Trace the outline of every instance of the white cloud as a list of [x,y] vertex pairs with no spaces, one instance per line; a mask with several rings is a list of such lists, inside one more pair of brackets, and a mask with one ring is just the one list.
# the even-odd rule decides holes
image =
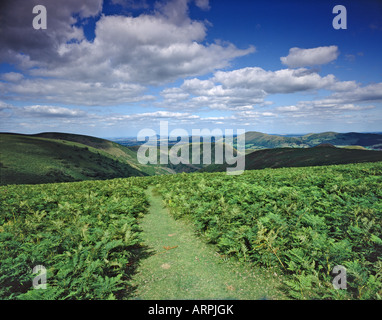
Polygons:
[[[0,42],[0,60],[3,62],[8,62],[20,64],[19,58],[23,56],[32,61],[40,63],[54,63],[57,58],[57,47],[61,44],[71,40],[82,40],[84,37],[82,30],[74,25],[78,19],[73,17],[76,13],[78,18],[84,18],[97,16],[102,9],[103,0],[57,0],[53,1],[47,0],[14,0],[10,1],[2,1],[2,8]],[[31,26],[31,22],[33,17],[32,8],[36,5],[44,5],[48,13],[48,27],[45,32],[37,32]],[[22,56],[18,54],[22,52]]]
[[289,67],[293,68],[309,66],[321,65],[326,64],[334,60],[336,60],[339,54],[338,46],[331,45],[333,46],[325,46],[314,48],[308,49],[304,49],[295,47],[290,49],[288,56],[280,58],[281,62]]
[[39,76],[48,76],[73,78],[84,81],[90,81],[101,78],[106,82],[116,82],[121,81],[146,85],[153,85],[164,84],[185,77],[201,75],[229,65],[232,59],[248,54],[254,51],[253,47],[241,50],[231,44],[223,45],[214,43],[210,44],[201,44],[207,34],[203,23],[194,21],[180,25],[175,24],[161,16],[149,15],[142,15],[138,17],[104,16],[98,21],[96,27],[96,37],[92,43],[85,41],[78,43],[62,44],[59,50],[63,64],[59,61],[45,68],[35,69],[33,74]]
[[55,103],[90,106],[96,106],[119,105],[125,103],[153,100],[153,97],[149,95],[144,95],[145,87],[135,84],[130,84],[118,83],[109,85],[101,82],[87,82],[71,80],[49,79],[24,79],[16,83],[6,83],[0,82],[0,91],[3,96],[9,99],[37,101],[39,103]]
[[209,0],[195,0],[195,5],[204,10],[208,10],[210,9]]
[[[303,68],[268,71],[258,67],[250,67],[229,71],[216,71],[212,77],[203,80],[196,78],[185,80],[181,86],[164,90],[176,94],[177,99],[172,99],[163,93],[164,101],[158,105],[169,109],[194,110],[223,110],[232,112],[234,116],[215,120],[237,125],[243,125],[249,121],[263,125],[267,124],[274,125],[275,121],[284,121],[298,119],[316,119],[320,121],[332,120],[340,116],[344,116],[349,113],[367,112],[377,108],[369,102],[382,102],[382,83],[372,84],[364,86],[354,81],[340,81],[333,75],[320,76],[315,70]],[[293,94],[291,93],[312,94],[316,95],[311,101],[300,101],[293,105],[281,106],[273,106],[272,102],[265,100],[268,96],[272,98],[272,94]],[[322,93],[321,89],[329,91],[328,97],[318,98]]]
[[4,110],[8,110],[13,108],[13,106],[7,103],[4,103],[6,102],[0,100],[0,111]]
[[338,92],[336,91],[332,94],[325,98],[313,101],[315,105],[323,105],[321,106],[330,105],[338,105],[358,103],[382,102],[382,83],[377,83],[371,84],[364,86],[352,84],[344,86],[348,88],[347,92],[341,85],[341,83],[336,84],[331,87],[336,90],[339,86],[340,90]]
[[[11,41],[8,35],[4,45],[9,47],[2,52],[4,59],[15,63],[31,76],[23,79],[15,74],[9,74],[2,77],[9,82],[0,83],[1,97],[29,99],[36,102],[88,105],[116,105],[145,100],[153,97],[143,95],[148,85],[163,85],[182,78],[203,75],[228,66],[233,59],[256,51],[253,46],[241,50],[230,43],[205,43],[206,33],[206,26],[204,22],[191,20],[188,16],[188,7],[191,1],[183,0],[168,1],[163,5],[158,4],[152,14],[142,14],[138,16],[103,16],[96,22],[95,37],[93,41],[87,41],[84,37],[82,29],[73,27],[58,29],[64,34],[56,34],[56,30],[65,22],[69,26],[77,21],[70,15],[76,12],[85,17],[99,14],[100,1],[91,4],[87,0],[82,7],[71,1],[62,6],[63,10],[62,17],[55,14],[49,16],[49,27],[46,31],[43,45],[38,49],[38,44],[33,42],[33,36],[29,42],[24,40],[18,45],[10,45]],[[209,1],[196,1],[195,4],[202,9],[208,9]],[[172,95],[173,100],[183,98]],[[68,41],[74,37],[75,41]],[[21,49],[23,54],[18,53]]]
[[34,116],[43,117],[60,117],[65,118],[69,117],[74,117],[76,118],[86,116],[86,114],[84,111],[71,109],[67,108],[54,106],[38,105],[34,105],[32,106],[27,106],[22,108],[23,112],[26,114]]
[[159,106],[174,109],[178,108],[191,110],[192,109],[204,108],[237,111],[243,109],[253,108],[253,105],[263,105],[272,104],[264,99],[271,94],[278,94],[315,92],[320,89],[331,89],[334,85],[343,90],[351,88],[354,88],[354,82],[348,82],[340,85],[333,75],[328,75],[323,77],[314,71],[305,68],[293,69],[284,69],[273,71],[267,71],[258,67],[248,67],[231,71],[218,71],[214,73],[213,77],[203,80],[196,78],[184,80],[183,84],[179,87],[164,90],[162,93],[164,100]]
[[297,105],[285,106],[276,107],[275,109],[281,117],[288,118],[303,118],[326,119],[333,119],[338,116],[345,117],[346,113],[353,112],[371,110],[376,108],[375,106],[371,105],[340,104],[323,103],[323,101],[318,100],[314,101],[300,101]]
[[228,88],[249,88],[253,90],[264,90],[267,94],[278,93],[289,93],[320,89],[331,85],[335,82],[335,78],[333,75],[329,75],[322,77],[314,71],[303,68],[297,69],[283,69],[275,71],[267,71],[258,67],[249,67],[245,68],[227,72],[219,71],[214,74],[214,81],[221,83]]
[[1,79],[6,81],[15,82],[19,81],[24,78],[23,74],[14,72],[8,72],[10,73],[6,73],[2,74]]

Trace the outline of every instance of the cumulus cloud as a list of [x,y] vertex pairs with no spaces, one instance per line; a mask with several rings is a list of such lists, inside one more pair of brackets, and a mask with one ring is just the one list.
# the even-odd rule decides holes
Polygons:
[[13,106],[0,100],[0,111],[13,109]]
[[161,16],[147,15],[141,15],[137,17],[113,16],[103,16],[97,23],[95,32],[96,36],[93,42],[83,41],[79,43],[63,43],[57,48],[61,59],[55,63],[44,68],[37,68],[32,71],[35,76],[63,77],[86,81],[101,80],[107,82],[116,82],[120,81],[148,85],[156,85],[168,83],[182,77],[201,75],[229,65],[229,62],[233,59],[253,52],[255,48],[239,49],[232,44],[223,45],[215,43],[207,44],[201,44],[206,35],[206,29],[203,23],[195,21],[190,21],[180,26]]
[[195,5],[204,10],[208,10],[210,9],[209,0],[195,0]]
[[[349,85],[348,90],[346,91],[342,89],[342,90],[333,93],[327,97],[322,99],[315,100],[314,103],[317,106],[326,106],[350,104],[359,103],[382,102],[382,83],[377,83],[364,86],[358,85]],[[340,83],[332,87],[334,88],[341,87]]]
[[106,84],[102,82],[87,82],[74,80],[56,79],[24,79],[16,83],[12,83],[0,82],[0,93],[3,99],[23,100],[36,101],[39,103],[57,103],[73,105],[97,106],[119,105],[117,104],[152,100],[153,96],[143,94],[146,88],[140,85],[126,83]]
[[[0,20],[2,25],[0,35],[0,58],[3,62],[8,61],[19,64],[21,63],[22,56],[28,57],[31,61],[46,62],[54,62],[57,58],[57,47],[61,44],[73,40],[79,41],[84,38],[83,31],[74,25],[78,19],[84,19],[90,17],[97,16],[102,9],[102,0],[85,0],[81,1],[73,0],[57,0],[53,1],[45,0],[3,0],[0,12]],[[45,5],[48,15],[48,25],[46,30],[35,30],[32,26],[32,21],[34,17],[31,10],[37,5]],[[74,18],[75,13],[79,18]],[[24,54],[19,55],[20,51]]]
[[142,121],[147,121],[147,119],[162,119],[160,120],[167,119],[199,119],[199,116],[191,114],[191,113],[164,111],[157,111],[153,112],[150,112],[133,114],[129,115],[120,115],[112,116],[107,119],[112,120],[116,120],[120,121],[127,120]]
[[[115,5],[122,6],[124,15],[102,15],[102,0],[57,0],[53,2],[48,0],[2,0],[0,40],[0,58],[2,62],[13,63],[19,71],[0,74],[0,98],[6,101],[29,101],[29,106],[17,107],[0,101],[0,112],[5,118],[15,114],[14,121],[21,119],[31,126],[37,117],[46,123],[93,125],[135,125],[167,119],[173,122],[190,124],[196,122],[220,124],[270,123],[273,119],[315,117],[345,114],[375,108],[373,103],[382,101],[382,82],[363,86],[355,81],[340,81],[332,74],[320,75],[317,66],[329,63],[339,56],[338,46],[326,46],[308,49],[291,48],[288,55],[280,58],[286,69],[268,70],[256,66],[229,70],[231,62],[236,58],[255,52],[255,46],[239,49],[234,44],[221,41],[207,42],[208,22],[192,20],[189,16],[189,9],[192,4],[202,10],[210,10],[209,0],[169,0],[155,3],[144,0],[110,0]],[[76,105],[85,106],[113,106],[134,104],[163,108],[159,111],[131,114],[109,114],[96,111],[91,113],[65,106]],[[49,17],[47,30],[34,30],[31,25],[32,7],[37,4],[46,5]],[[273,94],[314,94],[313,101],[297,101],[285,106],[273,106],[273,101],[267,101]],[[95,37],[90,40],[86,38],[82,26],[85,21],[94,17],[95,27]],[[170,85],[174,87],[163,88],[158,96],[151,95],[151,86]],[[149,9],[139,15],[133,15],[128,9]],[[210,116],[202,116],[203,112],[212,110]],[[186,79],[179,85],[173,84],[179,79]],[[321,96],[328,91],[327,97]]]
[[302,68],[294,70],[290,69],[284,69],[273,71],[267,71],[258,67],[248,67],[228,72],[219,71],[215,73],[214,81],[221,83],[228,88],[248,88],[260,90],[264,90],[267,94],[278,93],[290,93],[311,90],[315,90],[326,87],[333,84],[336,78],[332,75],[321,77],[318,73]]
[[[372,103],[382,102],[382,83],[371,84],[363,86],[355,81],[340,81],[332,74],[324,76],[319,75],[316,70],[303,68],[270,71],[257,67],[249,67],[230,71],[216,71],[212,77],[203,80],[196,78],[184,80],[182,85],[164,90],[162,94],[164,99],[159,106],[175,109],[201,111],[206,109],[228,111],[233,112],[233,117],[224,119],[231,124],[242,125],[246,123],[270,124],[277,120],[303,118],[330,119],[334,116],[340,116],[356,112],[372,110],[376,108]],[[309,101],[297,101],[295,105],[279,106],[272,106],[273,102],[265,100],[275,94],[315,94],[315,98]],[[324,97],[319,98],[322,89],[331,93]]]
[[331,103],[324,100],[301,101],[296,104],[298,105],[281,106],[274,109],[278,114],[281,118],[292,119],[297,118],[322,119],[331,120],[337,116],[346,117],[347,114],[356,112],[376,109],[375,105],[361,105],[349,103]]
[[15,72],[9,72],[1,75],[1,79],[6,81],[15,82],[16,82],[24,78],[23,74]]
[[218,71],[214,73],[213,77],[205,80],[194,78],[185,80],[180,87],[165,89],[162,93],[164,100],[162,105],[167,107],[193,109],[207,107],[211,109],[232,110],[245,110],[249,108],[253,108],[253,105],[265,105],[270,103],[264,100],[271,94],[281,94],[314,92],[320,89],[330,89],[333,87],[337,87],[343,90],[353,88],[355,84],[352,82],[347,82],[341,85],[332,74],[323,77],[313,70],[309,70],[305,68],[293,69],[284,69],[273,71],[268,71],[258,67],[248,67],[231,71]]
[[339,52],[338,47],[334,45],[330,46],[325,46],[314,48],[308,49],[304,49],[296,47],[290,49],[288,56],[280,58],[281,62],[291,68],[296,68],[301,67],[321,65],[326,64],[332,61],[337,59]]
[[82,117],[86,115],[85,111],[71,109],[67,108],[54,106],[38,105],[34,105],[32,106],[27,106],[22,108],[23,112],[28,115],[42,117],[57,117],[61,118]]
[[189,23],[190,20],[188,16],[189,6],[193,1],[196,6],[203,10],[209,10],[210,8],[209,4],[209,0],[194,0],[196,1],[188,0],[168,0],[170,1],[159,2],[159,1],[155,3],[156,11],[157,9],[157,14],[164,17],[169,21],[175,24],[180,25]]
[[[228,66],[233,59],[256,51],[253,46],[241,50],[231,43],[205,43],[207,28],[204,22],[192,20],[188,17],[188,8],[191,3],[204,10],[209,9],[209,0],[172,0],[161,3],[157,2],[154,10],[147,14],[142,13],[138,16],[103,15],[96,21],[95,37],[91,42],[85,38],[81,27],[75,26],[78,20],[101,15],[102,5],[102,0],[71,1],[59,0],[57,4],[46,0],[32,0],[26,5],[25,0],[7,1],[3,11],[6,27],[1,33],[0,57],[6,62],[13,63],[34,78],[22,79],[18,74],[9,74],[2,77],[10,83],[0,83],[1,97],[14,98],[22,94],[29,99],[40,97],[40,101],[89,105],[103,105],[128,103],[148,99],[142,95],[149,85],[163,85],[185,77],[199,76]],[[49,16],[47,30],[34,30],[31,26],[31,14],[33,5],[37,3],[46,5]],[[114,3],[129,5],[129,1],[114,1]]]

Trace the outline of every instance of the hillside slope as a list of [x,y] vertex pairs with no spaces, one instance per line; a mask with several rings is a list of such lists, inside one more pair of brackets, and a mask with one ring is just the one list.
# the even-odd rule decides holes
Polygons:
[[76,142],[16,134],[3,134],[0,134],[0,184],[28,184],[43,183],[109,179],[120,177],[143,176],[147,174],[109,154],[101,149],[97,149],[91,146]]
[[107,156],[111,157],[149,175],[164,174],[168,174],[169,170],[158,165],[144,165],[139,163],[137,159],[137,148],[124,146],[112,141],[91,136],[75,134],[52,132],[46,132],[33,135],[31,136],[37,137],[68,141],[80,143],[87,146],[92,147],[99,150],[99,151]]
[[[317,166],[327,165],[372,162],[382,161],[382,151],[337,148],[329,144],[322,144],[312,148],[278,148],[255,151],[245,156],[245,169],[249,170],[269,168],[292,167]],[[216,172],[225,171],[228,165],[224,164],[225,165],[211,165],[201,170],[205,172]]]
[[361,133],[353,132],[346,133],[326,132],[323,133],[315,134],[308,134],[301,137],[302,141],[310,146],[315,146],[322,143],[327,143],[338,146],[353,146],[355,145],[377,149],[381,149],[382,145],[382,134]]
[[[245,141],[246,149],[280,148],[284,148],[289,147],[293,148],[300,147],[313,147],[323,143],[328,143],[337,146],[358,146],[367,147],[371,149],[382,149],[382,134],[357,133],[355,132],[346,133],[328,132],[307,134],[302,136],[293,137],[278,135],[271,135],[259,132],[245,132]],[[233,140],[236,144],[236,139]]]

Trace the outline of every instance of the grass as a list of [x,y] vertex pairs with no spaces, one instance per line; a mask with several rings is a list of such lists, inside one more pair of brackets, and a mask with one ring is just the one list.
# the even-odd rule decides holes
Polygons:
[[134,299],[153,300],[189,299],[193,300],[204,299],[237,299],[252,300],[265,298],[270,299],[286,299],[278,289],[281,283],[280,276],[269,270],[261,271],[248,264],[228,260],[218,254],[211,246],[206,244],[196,236],[193,225],[183,220],[175,220],[164,207],[161,197],[153,193],[153,187],[148,187],[148,196],[150,204],[149,213],[143,219],[140,224],[143,230],[144,241],[150,252],[149,257],[143,259],[132,282],[136,288],[134,295]]
[[1,178],[0,185],[13,184],[28,184],[81,181],[80,180],[108,179],[120,177],[139,176],[143,176],[144,173],[112,157],[102,150],[76,142],[70,141],[27,136],[23,135],[1,134],[1,150],[0,154]]

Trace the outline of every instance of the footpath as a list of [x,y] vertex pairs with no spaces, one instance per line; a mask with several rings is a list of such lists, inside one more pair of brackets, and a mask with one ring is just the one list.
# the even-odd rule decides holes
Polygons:
[[149,187],[147,193],[150,204],[149,213],[142,219],[141,224],[143,231],[142,236],[147,247],[147,256],[141,260],[132,281],[135,288],[133,299],[152,300],[169,300],[176,299],[180,300],[219,299],[242,299],[246,300],[269,299],[286,299],[278,289],[281,281],[278,275],[261,269],[257,269],[245,263],[233,262],[223,258],[209,245],[196,236],[192,224],[182,220],[175,220],[164,206],[162,198],[154,193],[153,187]]

